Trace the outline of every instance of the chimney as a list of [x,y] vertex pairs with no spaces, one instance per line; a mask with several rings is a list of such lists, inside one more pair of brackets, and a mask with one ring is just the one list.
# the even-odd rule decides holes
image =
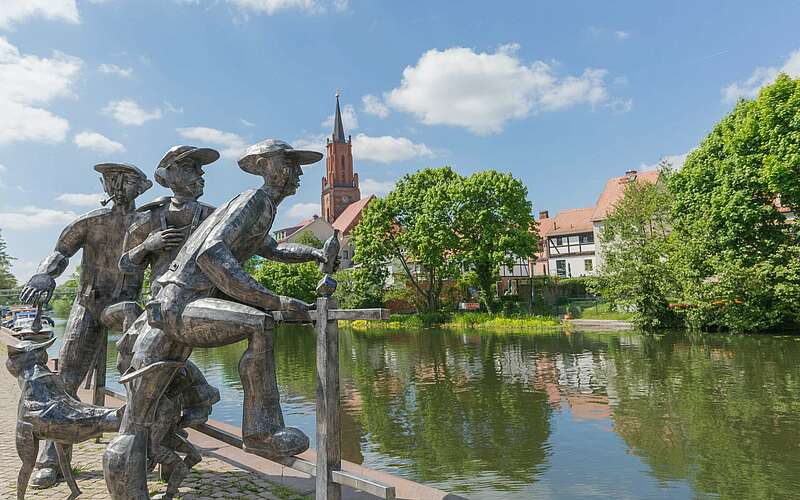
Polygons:
[[633,169],[632,169],[625,171],[625,176],[628,181],[631,182],[635,180],[637,175],[637,170]]
[[549,218],[549,211],[545,210],[539,212],[539,218],[540,220]]

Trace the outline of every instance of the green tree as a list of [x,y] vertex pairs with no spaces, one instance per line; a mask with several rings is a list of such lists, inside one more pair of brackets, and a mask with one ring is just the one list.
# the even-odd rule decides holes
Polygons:
[[494,170],[487,170],[476,173],[453,185],[455,208],[453,229],[458,238],[458,257],[464,269],[472,269],[486,306],[490,312],[497,312],[500,304],[496,292],[496,284],[501,266],[511,266],[517,257],[527,257],[533,255],[538,247],[538,235],[532,213],[532,204],[527,198],[527,189],[524,184],[509,173],[501,173]]
[[305,245],[320,249],[323,247],[323,243],[314,233],[309,230],[305,230],[300,233],[296,239],[296,243]]
[[0,231],[0,289],[16,288],[17,284],[16,278],[11,272],[11,267],[12,261],[16,259],[9,255],[6,250],[6,243]]
[[80,267],[79,265],[68,280],[57,286],[54,292],[54,299],[50,302],[56,316],[66,319],[69,315],[71,308],[76,297],[79,285]]
[[688,158],[682,170],[672,177],[670,184],[675,197],[673,208],[676,246],[675,267],[680,282],[684,284],[682,301],[690,305],[687,316],[691,324],[703,328],[715,327],[734,331],[749,331],[772,328],[800,320],[800,261],[798,257],[798,226],[787,222],[784,214],[776,208],[776,201],[796,209],[800,204],[800,92],[800,81],[781,75],[774,84],[764,88],[754,101],[740,101]]
[[383,290],[386,277],[386,267],[371,269],[365,266],[360,266],[340,271],[335,275],[338,285],[336,293],[341,308],[359,308],[382,307],[384,295]]
[[293,297],[308,302],[313,302],[316,297],[316,286],[322,276],[315,261],[298,264],[288,264],[276,262],[265,259],[260,259],[252,275],[257,281],[270,290],[278,294]]
[[448,167],[426,169],[407,175],[398,182],[394,190],[383,199],[376,199],[367,206],[360,222],[354,230],[355,259],[371,269],[382,268],[391,263],[399,264],[403,276],[421,299],[421,309],[427,312],[437,311],[440,307],[440,297],[445,280],[458,275],[459,263],[457,258],[458,240],[452,228],[455,216],[452,185],[461,182],[463,178]]
[[[308,302],[313,302],[316,297],[316,286],[322,276],[315,261],[298,264],[288,264],[273,261],[259,257],[253,257],[245,263],[245,270],[266,288],[278,294],[293,297]],[[317,248],[321,248],[323,244],[311,231],[303,231],[298,237],[296,242]]]
[[635,312],[635,321],[645,328],[665,327],[674,324],[674,316],[669,307],[669,298],[674,296],[677,287],[670,264],[670,236],[672,196],[668,187],[669,165],[663,164],[658,182],[634,182],[627,185],[623,196],[605,220],[600,239],[603,246],[603,263],[591,285],[592,291],[619,305],[632,306]]

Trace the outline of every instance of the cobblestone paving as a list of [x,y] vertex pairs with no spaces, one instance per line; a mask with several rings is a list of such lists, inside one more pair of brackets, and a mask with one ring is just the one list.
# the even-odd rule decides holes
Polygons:
[[[184,481],[177,498],[188,500],[228,498],[237,499],[268,499],[297,500],[306,498],[284,486],[273,483],[258,474],[242,470],[212,457],[204,456],[202,462],[193,468],[192,472]],[[16,499],[16,478],[21,463],[15,449],[15,431],[16,411],[20,392],[16,380],[5,370],[6,348],[0,344],[0,498]],[[76,445],[73,452],[72,467],[77,473],[76,480],[83,493],[78,499],[84,500],[109,498],[103,476],[102,457],[105,446],[113,435],[105,435],[99,445],[92,440]],[[70,493],[67,484],[62,482],[55,487],[44,490],[27,489],[26,499],[66,499]],[[149,489],[151,496],[163,492],[167,485],[159,481],[155,473],[149,476]]]

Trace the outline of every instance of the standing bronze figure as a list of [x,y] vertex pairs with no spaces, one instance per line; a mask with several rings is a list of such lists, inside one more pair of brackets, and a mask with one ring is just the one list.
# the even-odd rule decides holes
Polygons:
[[244,392],[243,421],[243,440],[245,448],[266,455],[278,457],[295,455],[308,449],[308,437],[297,428],[285,427],[279,400],[273,352],[274,323],[268,311],[277,310],[307,311],[312,306],[296,299],[276,295],[249,276],[241,264],[255,255],[282,262],[297,263],[309,261],[327,262],[324,252],[307,246],[294,244],[280,245],[269,235],[277,206],[283,199],[296,192],[302,172],[301,165],[315,163],[323,157],[319,152],[294,150],[284,141],[267,140],[250,147],[239,161],[240,169],[264,178],[262,187],[243,192],[212,213],[188,239],[167,271],[157,281],[158,293],[147,306],[148,326],[137,338],[130,370],[126,373],[129,402],[118,436],[109,445],[104,456],[104,473],[109,490],[114,499],[148,498],[145,474],[146,437],[159,399],[179,366],[186,361],[193,348],[222,346],[248,339],[249,345],[238,364]]
[[[52,296],[55,286],[55,279],[63,273],[71,257],[79,250],[83,250],[79,280],[79,289],[71,310],[64,334],[64,342],[59,355],[61,376],[68,393],[76,398],[79,385],[93,366],[96,355],[106,341],[106,330],[101,321],[103,311],[109,306],[119,302],[137,300],[142,286],[142,273],[125,275],[119,272],[117,262],[122,252],[126,230],[134,218],[135,210],[134,200],[153,185],[143,172],[133,165],[105,162],[94,167],[102,176],[102,185],[109,197],[105,203],[112,202],[112,208],[101,208],[81,216],[62,231],[54,250],[40,265],[36,273],[25,285],[20,297],[22,302],[46,304]],[[49,442],[40,452],[31,486],[43,488],[52,486],[59,478],[58,459],[55,448]]]
[[[204,191],[203,167],[216,161],[220,156],[217,150],[184,145],[172,147],[157,165],[154,178],[159,184],[172,190],[172,197],[163,197],[139,207],[136,219],[130,227],[125,240],[125,251],[119,259],[119,269],[125,273],[140,274],[149,266],[152,285],[150,291],[152,296],[158,295],[159,288],[158,279],[164,274],[186,240],[213,211],[214,207],[197,201]],[[165,394],[160,398],[157,411],[157,421],[152,425],[148,447],[148,471],[160,463],[162,479],[168,484],[165,498],[172,498],[191,468],[202,460],[200,454],[186,438],[183,428],[206,422],[213,404],[219,401],[219,391],[207,382],[201,371],[190,360],[177,371]],[[135,342],[142,330],[148,328],[146,315],[142,314],[124,333],[117,344],[118,357],[117,366],[121,374],[129,369]],[[187,456],[183,459],[178,455],[178,450]]]

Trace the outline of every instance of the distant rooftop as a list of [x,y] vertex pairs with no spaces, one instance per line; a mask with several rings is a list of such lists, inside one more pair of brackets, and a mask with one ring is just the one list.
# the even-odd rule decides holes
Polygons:
[[594,210],[590,218],[591,221],[600,221],[604,220],[623,196],[625,189],[630,182],[648,182],[655,183],[658,179],[660,175],[659,171],[652,171],[638,172],[635,170],[629,170],[625,175],[609,179],[595,205]]

